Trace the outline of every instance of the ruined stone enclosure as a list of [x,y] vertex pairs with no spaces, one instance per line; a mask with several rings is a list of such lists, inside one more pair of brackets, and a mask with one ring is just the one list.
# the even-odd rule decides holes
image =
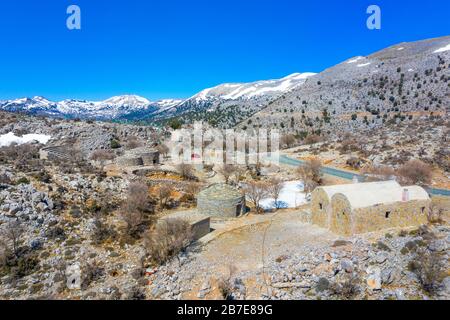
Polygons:
[[415,226],[426,223],[431,200],[428,194],[423,188],[417,186],[401,187],[396,181],[379,182],[319,187],[312,193],[312,222],[333,232],[345,236],[364,233],[391,228]]
[[215,217],[234,218],[239,216],[245,213],[246,208],[245,195],[236,188],[225,184],[214,184],[199,193],[197,200],[197,208],[199,213]]

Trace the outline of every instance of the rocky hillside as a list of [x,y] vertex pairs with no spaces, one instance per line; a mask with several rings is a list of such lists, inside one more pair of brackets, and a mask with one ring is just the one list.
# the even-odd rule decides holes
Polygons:
[[450,56],[450,36],[410,43],[402,43],[365,57],[360,56],[349,59],[310,78],[303,85],[284,95],[259,112],[239,125],[244,128],[274,127],[293,132],[327,130],[331,128],[340,129],[370,128],[391,121],[411,120],[426,115],[447,115],[449,106],[450,80],[449,64]]

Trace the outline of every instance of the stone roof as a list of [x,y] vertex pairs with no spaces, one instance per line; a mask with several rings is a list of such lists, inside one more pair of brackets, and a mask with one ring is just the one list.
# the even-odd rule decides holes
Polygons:
[[426,190],[418,186],[409,186],[405,187],[397,186],[397,187],[392,184],[386,184],[383,188],[383,184],[363,183],[359,184],[353,184],[354,188],[347,188],[337,193],[333,196],[343,195],[349,202],[353,209],[369,207],[379,205],[390,204],[403,201],[403,194],[405,190],[408,190],[409,196],[409,201],[420,200],[429,200],[430,198]]
[[243,193],[236,188],[226,184],[213,184],[199,193],[198,197],[200,198],[204,197],[210,199],[235,199],[244,197]]

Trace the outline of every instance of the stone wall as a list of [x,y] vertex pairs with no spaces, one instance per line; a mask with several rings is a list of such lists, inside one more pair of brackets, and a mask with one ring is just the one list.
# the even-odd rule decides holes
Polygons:
[[313,224],[320,226],[324,228],[330,228],[332,210],[331,206],[331,202],[327,194],[324,190],[320,188],[316,188],[312,194],[311,210],[312,214],[311,220]]
[[159,158],[160,157],[159,152],[149,152],[151,153],[146,153],[141,155],[141,156],[143,163],[144,166],[150,166],[155,165],[160,163]]
[[41,160],[47,160],[51,161],[59,159],[67,159],[67,160],[71,158],[65,146],[51,146],[50,147],[46,147],[39,150],[39,155]]
[[193,233],[195,241],[205,236],[210,233],[211,229],[210,224],[210,217],[207,217],[203,219],[192,223],[191,224],[191,229]]
[[427,215],[431,201],[421,200],[413,200],[415,201],[402,202],[398,202],[394,204],[377,206],[354,210],[353,216],[354,222],[353,233],[356,234],[397,227],[402,227],[419,226],[427,222]]
[[404,202],[398,202],[389,204],[372,206],[364,208],[360,208],[352,209],[345,196],[338,194],[332,198],[332,208],[331,231],[337,234],[348,236],[350,235],[366,233],[390,228],[418,226],[427,222],[427,216],[430,206],[430,200],[415,200]]
[[118,165],[126,167],[141,166],[143,165],[143,161],[141,157],[122,157],[117,159],[117,163]]
[[229,199],[209,199],[205,197],[198,196],[197,206],[198,212],[201,214],[208,215],[216,217],[225,217],[234,218],[239,216],[245,213],[246,204],[245,201],[245,195],[239,198]]

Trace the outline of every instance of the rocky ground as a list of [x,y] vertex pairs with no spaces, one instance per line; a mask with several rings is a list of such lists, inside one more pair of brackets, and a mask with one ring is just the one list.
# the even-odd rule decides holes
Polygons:
[[[122,168],[116,168],[114,175],[107,175],[95,161],[90,161],[89,154],[97,150],[106,150],[118,155],[139,138],[148,146],[160,139],[165,133],[135,126],[45,119],[7,114],[2,118],[0,134],[14,132],[18,135],[29,133],[50,134],[53,138],[50,144],[62,142],[80,149],[81,156],[61,161],[39,159],[39,149],[44,146],[36,144],[0,148],[0,299],[232,299],[448,299],[449,283],[448,257],[449,225],[407,230],[396,230],[343,239],[308,222],[305,207],[300,210],[286,210],[264,215],[250,215],[231,222],[224,221],[212,224],[215,232],[206,239],[192,245],[186,251],[159,267],[151,263],[143,235],[133,238],[128,235],[120,208],[127,199],[127,192],[131,184],[139,181],[147,184],[152,204],[160,209],[158,195],[161,185],[174,185],[168,204],[157,214],[164,214],[193,207],[193,198],[185,189],[193,183],[176,172],[155,172],[137,176]],[[204,184],[223,181],[222,174],[208,170],[196,176]],[[291,180],[294,168],[280,168],[275,175]],[[437,126],[435,133],[445,140],[445,126]],[[437,145],[422,144],[429,153],[436,152]],[[397,137],[392,135],[386,141],[395,149]],[[251,180],[255,175],[251,169],[242,175]],[[424,138],[434,133],[426,129]],[[415,146],[412,141],[404,145]]]
[[[224,299],[223,288],[224,281],[228,286],[227,296],[231,299],[391,299],[399,300],[408,299],[448,299],[450,294],[448,267],[449,228],[445,226],[398,231],[392,230],[384,235],[373,234],[345,239],[339,238],[319,228],[292,218],[299,213],[291,213],[286,216],[281,215],[274,221],[247,227],[226,234],[206,245],[203,249],[193,248],[172,262],[150,272],[150,294],[153,298],[166,299]],[[436,274],[435,282],[429,292],[424,290],[422,268],[428,268],[426,259],[416,266],[418,252],[426,252],[426,257],[433,257],[433,270]],[[265,246],[261,245],[266,235]]]

